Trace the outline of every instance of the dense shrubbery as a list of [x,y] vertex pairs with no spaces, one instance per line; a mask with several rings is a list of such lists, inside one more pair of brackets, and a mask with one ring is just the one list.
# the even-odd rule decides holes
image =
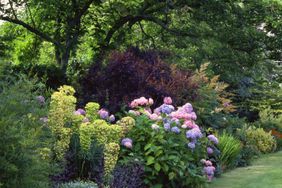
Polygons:
[[27,81],[23,76],[18,79],[12,79],[8,82],[1,82],[0,89],[0,108],[1,112],[0,129],[1,134],[0,141],[0,187],[7,188],[12,188],[21,187],[25,188],[36,187],[50,187],[49,176],[51,173],[51,169],[49,153],[50,149],[48,136],[48,132],[45,126],[43,117],[47,115],[47,106],[43,97],[41,96],[37,97],[37,95],[41,94],[40,86],[34,81]]
[[[222,116],[221,128],[226,127],[230,133],[235,133],[239,140],[227,133],[220,135],[219,140],[212,134],[217,130],[200,128],[196,123],[197,116],[191,104],[187,103],[177,109],[173,106],[171,97],[165,97],[162,104],[153,110],[154,104],[153,99],[143,97],[133,100],[130,104],[131,110],[127,111],[128,116],[117,119],[105,109],[101,109],[99,104],[94,102],[87,103],[84,108],[76,108],[75,90],[69,86],[63,86],[52,94],[48,116],[44,97],[40,96],[36,98],[36,86],[29,82],[20,80],[20,82],[14,82],[10,88],[5,85],[0,89],[4,100],[2,107],[7,104],[10,108],[1,109],[5,114],[9,114],[6,119],[9,123],[23,126],[17,126],[13,129],[6,127],[6,123],[1,123],[3,130],[3,134],[9,135],[9,131],[12,131],[14,136],[12,140],[16,143],[22,142],[25,143],[16,145],[26,158],[18,158],[19,161],[15,160],[1,163],[6,176],[0,176],[3,187],[14,187],[20,184],[24,187],[32,185],[49,186],[49,176],[53,181],[53,186],[70,187],[75,186],[88,187],[95,186],[128,187],[150,187],[154,186],[161,187],[183,187],[187,186],[200,187],[204,185],[207,178],[210,182],[214,175],[220,174],[222,169],[231,168],[237,165],[247,165],[254,155],[274,151],[276,143],[273,137],[262,129],[242,126],[245,121],[232,116],[226,116],[223,112],[233,111],[231,104],[213,113]],[[20,179],[11,179],[16,173],[22,173],[26,167],[31,172],[45,168],[44,172],[38,173],[34,176]],[[214,93],[213,99],[217,99],[217,104],[211,105],[209,110],[216,109],[221,105],[220,101],[228,100],[225,95],[220,98],[220,93]],[[200,123],[208,117],[208,111],[202,111],[198,109],[202,114]],[[78,179],[92,181],[96,183],[70,182]],[[51,172],[51,166],[58,166],[61,170]],[[13,105],[19,106],[18,111],[11,112]],[[17,116],[22,117],[21,121],[14,121]],[[23,164],[33,165],[34,168],[29,168]],[[34,138],[39,142],[29,142]],[[3,152],[9,149],[3,147]],[[211,87],[207,93],[211,94]],[[10,138],[5,135],[3,139]],[[203,105],[202,109],[208,110]],[[32,130],[37,133],[32,135]],[[10,143],[6,139],[4,143]],[[11,151],[9,155],[15,155]],[[14,131],[19,131],[16,135]],[[26,129],[31,127],[35,129]]]
[[[53,159],[56,163],[61,165],[65,170],[53,177],[54,182],[61,182],[73,180],[78,178],[83,179],[90,179],[101,185],[105,184],[117,187],[125,187],[131,183],[135,182],[135,187],[150,186],[161,186],[165,184],[170,187],[185,186],[199,187],[204,184],[205,180],[204,175],[206,175],[210,181],[214,175],[216,162],[207,160],[213,153],[213,149],[218,142],[217,138],[212,135],[206,135],[195,122],[197,115],[193,110],[192,105],[188,103],[176,110],[171,104],[172,100],[168,96],[164,100],[164,104],[155,109],[154,113],[148,108],[153,105],[153,100],[142,97],[132,101],[130,106],[135,109],[128,112],[131,117],[124,117],[117,121],[114,116],[109,114],[107,110],[101,109],[98,103],[90,102],[85,106],[85,110],[80,108],[75,111],[75,104],[76,100],[73,88],[68,86],[61,86],[58,91],[53,93],[51,99],[50,111],[48,118],[48,124],[53,136],[52,147]],[[126,173],[121,171],[126,169],[131,173],[136,175],[133,179],[126,176]],[[125,147],[120,150],[120,144]],[[118,163],[118,156],[120,159]]]

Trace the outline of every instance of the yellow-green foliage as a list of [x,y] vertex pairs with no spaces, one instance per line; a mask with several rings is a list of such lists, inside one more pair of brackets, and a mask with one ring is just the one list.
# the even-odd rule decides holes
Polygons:
[[84,152],[85,152],[89,151],[92,140],[93,139],[95,138],[98,143],[99,144],[103,146],[104,146],[104,163],[105,173],[108,175],[113,169],[114,168],[118,158],[119,152],[119,142],[123,135],[123,130],[121,126],[113,124],[113,125],[107,123],[105,120],[98,119],[96,120],[95,120],[91,123],[82,123],[79,130],[80,136],[80,140],[81,146]]
[[122,133],[122,129],[120,126],[113,124],[114,125],[107,124],[107,122],[103,120],[96,120],[92,123],[95,128],[93,133],[98,143],[103,145],[105,144],[114,142],[115,143],[119,143],[119,142],[123,135]]
[[248,144],[252,144],[256,146],[259,151],[263,153],[267,153],[273,151],[276,147],[276,142],[272,135],[271,134],[271,130],[270,132],[266,132],[261,128],[249,127],[246,132],[247,140]]
[[123,131],[123,134],[125,134],[132,129],[135,125],[135,120],[131,117],[125,117],[123,118],[117,122],[118,125],[122,127]]
[[70,127],[69,127],[72,121],[73,117],[73,113],[75,110],[76,98],[72,95],[74,95],[75,91],[72,87],[63,85],[58,90],[58,91],[53,93],[51,97],[50,109],[49,116],[49,122],[48,124],[50,128],[55,139],[54,142],[54,148],[53,148],[57,159],[61,160],[64,156],[65,151],[68,149],[72,131]]
[[118,143],[109,143],[105,145],[104,150],[104,171],[106,176],[110,174],[114,168],[117,162],[119,153],[120,147]]
[[80,126],[79,130],[80,144],[81,147],[83,152],[86,153],[88,152],[86,151],[89,151],[92,140],[92,138],[94,131],[95,127],[94,126],[89,124],[90,123],[82,123]]
[[100,105],[98,103],[92,102],[88,102],[90,103],[87,103],[85,107],[86,113],[86,117],[90,119],[89,120],[97,119],[98,117],[98,110],[100,109]]

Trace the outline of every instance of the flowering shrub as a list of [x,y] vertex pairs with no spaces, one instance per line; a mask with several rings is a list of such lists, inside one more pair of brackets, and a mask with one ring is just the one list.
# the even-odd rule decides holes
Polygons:
[[211,147],[207,148],[207,146],[212,146],[218,144],[217,138],[213,135],[206,136],[200,128],[195,122],[197,116],[193,109],[192,105],[188,103],[176,109],[173,105],[170,97],[166,97],[162,105],[153,110],[149,108],[153,103],[153,99],[147,99],[143,97],[132,101],[130,105],[133,109],[128,112],[135,118],[136,124],[126,135],[122,141],[121,162],[140,161],[144,166],[145,174],[145,178],[144,182],[149,186],[164,185],[171,187],[177,186],[182,187],[190,186],[197,187],[201,186],[204,182],[205,173],[210,181],[214,174],[215,168],[211,162],[207,165],[201,163],[201,159],[206,159],[208,156],[207,150],[211,151]]

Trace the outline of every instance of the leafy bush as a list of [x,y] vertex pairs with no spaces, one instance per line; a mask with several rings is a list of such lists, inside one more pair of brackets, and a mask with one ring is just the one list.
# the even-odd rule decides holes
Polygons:
[[250,165],[253,159],[260,154],[260,153],[256,146],[250,143],[246,134],[246,132],[248,128],[245,123],[240,129],[238,128],[236,132],[234,134],[241,142],[242,146],[241,151],[236,161],[236,165],[239,166],[246,166]]
[[276,148],[276,142],[274,138],[271,134],[271,132],[266,132],[261,128],[249,127],[246,131],[247,143],[251,145],[253,145],[262,153],[268,153],[274,151]]
[[272,130],[272,134],[275,136],[277,143],[277,149],[281,149],[282,147],[282,139],[281,135],[282,131],[282,114],[280,113],[275,113],[275,111],[269,108],[263,110],[259,112],[260,119],[257,123],[266,130],[268,131]]
[[231,135],[230,135],[225,132],[223,134],[219,136],[219,141],[218,148],[220,149],[221,153],[219,158],[223,169],[231,168],[235,166],[236,160],[241,151],[241,144],[240,140],[237,139]]
[[89,70],[89,72],[81,82],[82,88],[81,98],[85,101],[98,101],[99,103],[113,112],[119,111],[123,105],[127,105],[132,100],[140,96],[153,97],[155,100],[155,105],[160,105],[162,102],[162,98],[166,96],[171,96],[175,99],[176,103],[181,103],[184,101],[191,101],[196,98],[197,94],[196,90],[197,84],[192,84],[190,80],[191,73],[182,71],[163,62],[160,58],[161,54],[154,51],[145,52],[135,48],[129,48],[125,53],[116,52],[112,53],[107,66],[102,70],[98,69],[95,65]]
[[203,185],[205,181],[204,180],[203,167],[208,178],[211,179],[214,174],[215,169],[210,161],[204,163],[205,167],[201,163],[201,159],[207,159],[207,144],[213,145],[218,143],[217,138],[212,135],[210,135],[206,138],[194,121],[197,117],[193,110],[192,105],[188,103],[174,111],[170,98],[165,98],[164,102],[161,106],[155,109],[153,114],[148,107],[153,104],[153,100],[142,97],[134,100],[131,104],[131,107],[135,108],[139,111],[130,111],[130,114],[135,114],[136,125],[126,134],[126,138],[122,140],[122,145],[124,146],[121,151],[121,162],[125,163],[129,162],[138,161],[144,165],[145,174],[144,181],[147,186],[151,187],[156,186],[160,187],[164,186],[171,187],[187,187],[185,186],[199,187]]
[[237,166],[245,166],[250,165],[251,162],[254,157],[258,156],[262,153],[267,153],[275,150],[276,146],[276,142],[275,138],[271,135],[271,132],[266,132],[261,128],[257,128],[253,126],[247,127],[249,126],[245,125],[241,127],[243,128],[237,130],[236,135],[238,137],[242,144],[242,149],[239,156],[237,160]]
[[44,98],[42,96],[36,97],[43,91],[38,88],[42,87],[34,81],[29,81],[24,77],[20,77],[17,79],[13,79],[8,82],[1,82],[0,89],[0,108],[1,112],[0,119],[0,143],[0,181],[1,187],[7,188],[20,187],[26,188],[35,187],[49,187],[49,176],[51,172],[50,157],[50,149],[48,135],[45,124],[42,117],[46,116],[47,110]]
[[72,182],[68,182],[63,184],[61,184],[56,188],[98,188],[98,185],[96,183],[92,182],[76,181]]

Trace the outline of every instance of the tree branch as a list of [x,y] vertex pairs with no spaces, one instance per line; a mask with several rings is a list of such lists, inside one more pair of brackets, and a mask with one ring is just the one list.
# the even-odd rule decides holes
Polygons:
[[9,17],[1,16],[0,14],[0,20],[2,20],[12,23],[19,25],[23,27],[33,33],[39,36],[43,39],[54,44],[55,45],[59,47],[61,47],[61,44],[57,41],[56,41],[46,34],[39,30],[33,27],[22,21],[17,19],[13,19]]

